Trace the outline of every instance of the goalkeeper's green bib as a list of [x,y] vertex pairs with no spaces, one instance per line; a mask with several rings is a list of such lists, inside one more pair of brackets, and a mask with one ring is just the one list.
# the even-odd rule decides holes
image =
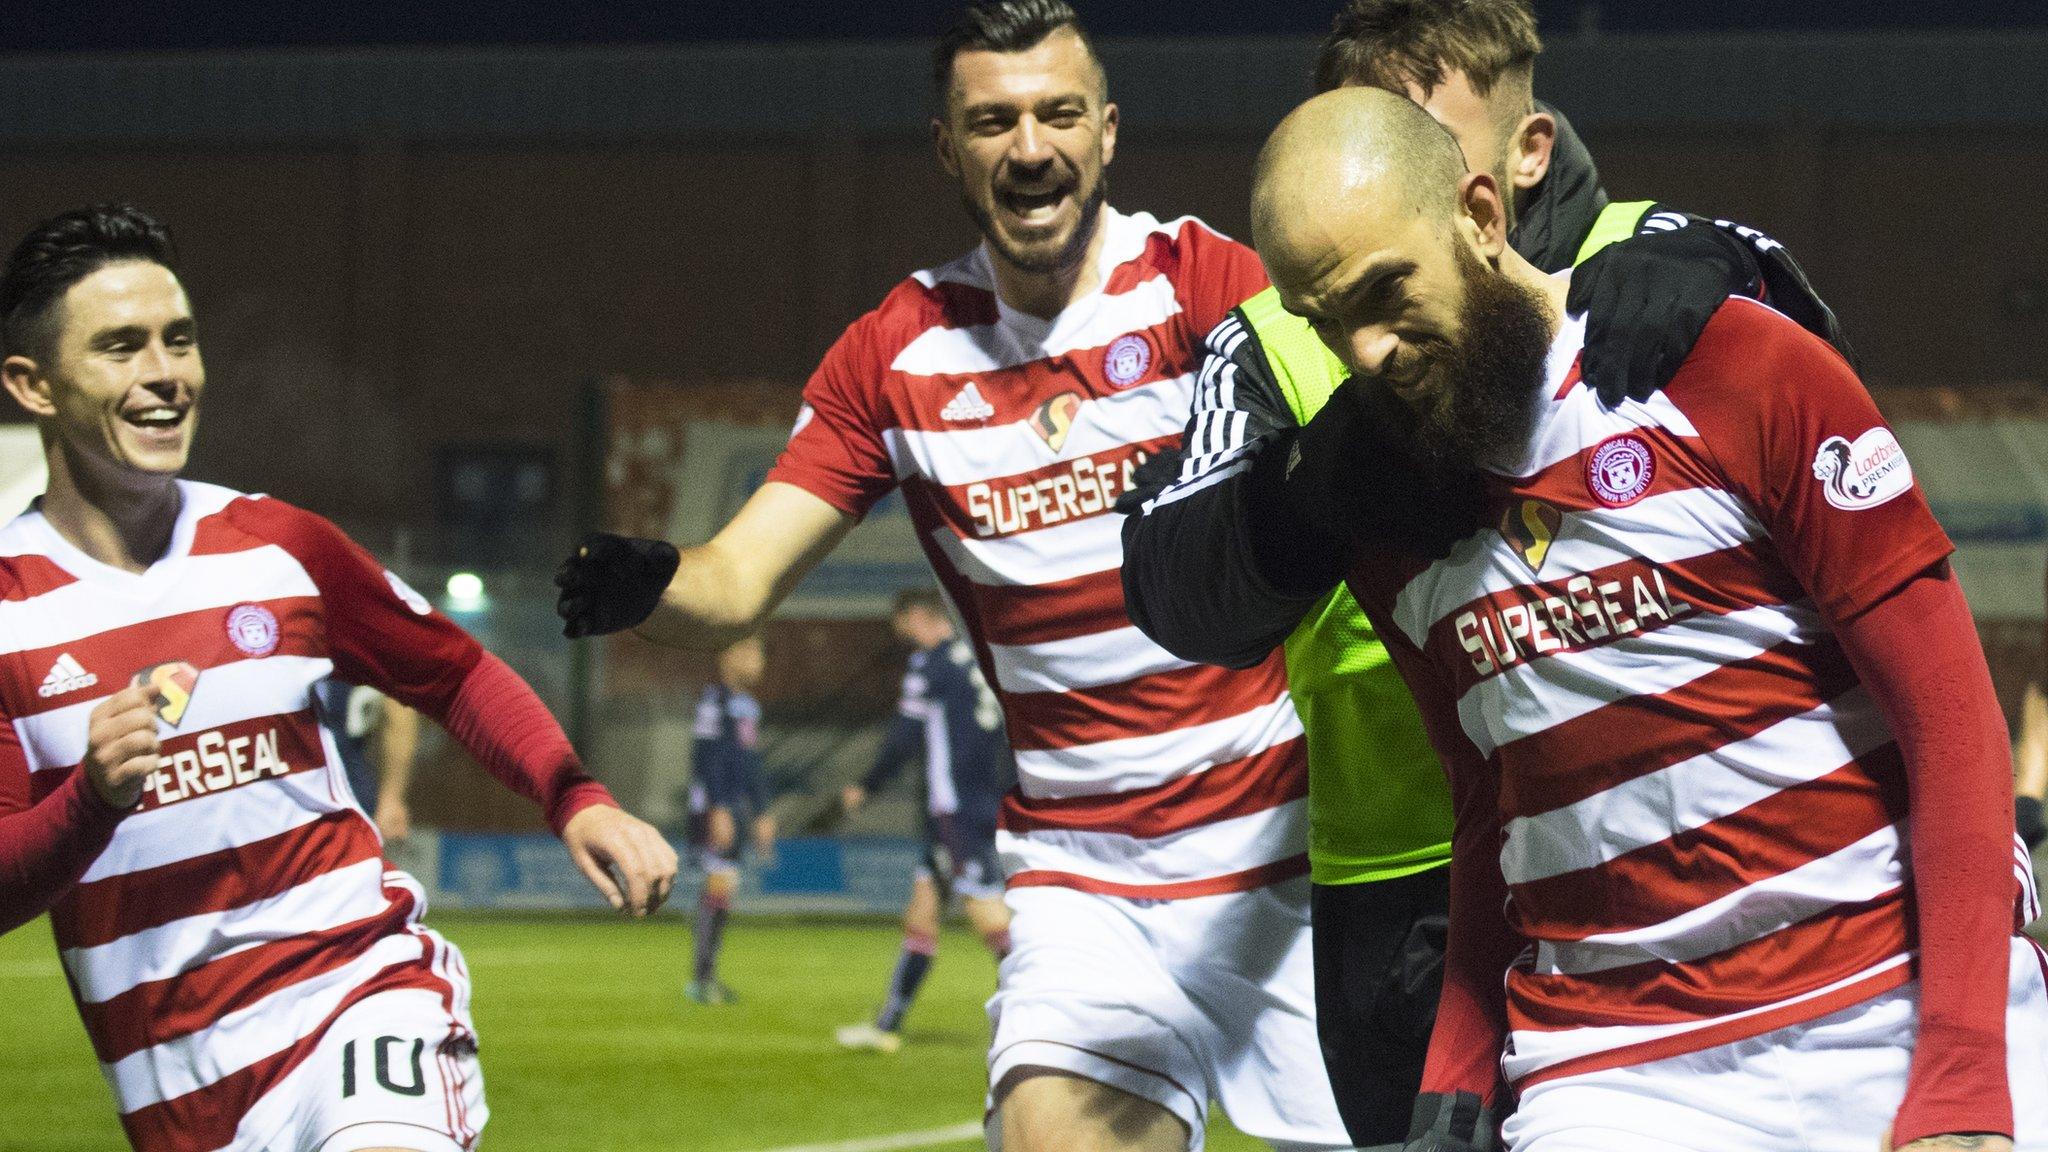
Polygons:
[[[1308,737],[1311,877],[1316,884],[1334,885],[1393,879],[1449,863],[1453,822],[1452,804],[1444,774],[1429,744],[1414,701],[1350,591],[1341,584],[1316,605],[1284,643],[1290,691]],[[1306,320],[1285,312],[1270,287],[1238,309],[1254,335],[1297,422],[1306,425],[1347,375],[1340,361],[1318,338]],[[1633,234],[1651,202],[1608,204],[1578,252],[1575,262],[1583,261],[1604,246]]]

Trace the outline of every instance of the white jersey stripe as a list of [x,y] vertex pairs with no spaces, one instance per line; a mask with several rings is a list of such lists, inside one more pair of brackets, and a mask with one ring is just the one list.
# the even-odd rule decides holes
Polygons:
[[[296,560],[281,547],[267,545],[241,552],[172,558],[164,563],[184,566],[182,574],[162,597],[141,593],[126,595],[97,580],[79,580],[28,600],[0,602],[0,655],[69,644],[116,629],[148,623],[173,615],[231,606],[247,601],[318,595],[316,587]],[[118,679],[97,668],[105,683]],[[124,669],[118,686],[134,669]],[[253,589],[261,589],[261,596],[251,596]]]
[[375,916],[390,906],[382,888],[383,860],[371,859],[330,871],[278,894],[235,909],[198,914],[130,934],[98,946],[60,950],[60,954],[77,987],[81,1002],[104,1002],[140,984],[165,979],[247,947],[315,932]]
[[[235,662],[203,670],[186,712],[176,727],[160,722],[159,733],[166,739],[183,732],[199,732],[250,719],[295,713],[311,706],[310,686],[332,674],[333,664],[326,658],[281,655]],[[88,719],[93,709],[110,694],[13,721],[24,748],[37,750],[29,759],[31,772],[70,767],[83,761],[88,745]],[[125,680],[111,687],[125,687]]]
[[1275,700],[1238,716],[1168,731],[1055,750],[1020,750],[1015,753],[1023,793],[1033,799],[1101,795],[1157,786],[1220,765],[1245,758],[1299,736],[1303,732],[1290,696],[1283,694]]
[[1782,790],[1815,780],[1888,743],[1892,738],[1869,695],[1859,685],[1824,705],[1780,722],[1756,734],[1617,785],[1585,800],[1535,816],[1508,821],[1500,863],[1507,883],[1522,884],[1601,865],[1623,855],[1723,819]]
[[1650,961],[1687,963],[1715,955],[1844,905],[1868,901],[1898,889],[1906,881],[1902,853],[1905,821],[1884,827],[1837,852],[1738,889],[1661,923],[1623,932],[1599,934],[1570,943],[1546,942],[1537,945],[1537,971],[1546,974],[1580,975]]
[[1106,346],[1123,334],[1147,330],[1165,322],[1182,311],[1172,282],[1156,274],[1125,292],[1104,296],[1099,306],[1069,332],[1055,325],[1042,342],[1024,338],[1016,327],[1002,323],[964,327],[931,327],[902,348],[889,367],[893,371],[924,376],[997,372],[1072,352]]
[[1196,479],[1184,481],[1166,489],[1143,505],[1140,514],[1146,514],[1156,507],[1167,505],[1194,495],[1250,468],[1254,462],[1249,455],[1239,454],[1225,458],[1223,465]]
[[384,936],[349,963],[281,989],[243,1009],[224,1015],[207,1028],[132,1054],[111,1065],[101,1065],[128,1112],[205,1087],[298,1041],[319,1025],[347,994],[384,967],[421,959],[421,944],[408,934]]
[[882,436],[898,477],[920,476],[939,485],[956,486],[995,480],[1040,469],[1057,462],[1107,452],[1134,443],[1177,435],[1183,428],[1194,378],[1193,372],[1103,396],[1083,399],[1057,451],[1025,420],[987,427],[938,430],[891,428]]
[[964,538],[947,525],[936,525],[930,535],[964,577],[976,584],[994,587],[1030,586],[1061,581],[1117,569],[1122,561],[1121,518],[1106,510],[1099,514],[1010,536],[987,539]]
[[328,770],[268,778],[249,786],[239,787],[132,814],[123,820],[123,831],[87,870],[80,882],[89,883],[251,844],[296,829],[349,805],[333,780],[341,774],[331,761]]
[[[1695,488],[1664,492],[1623,509],[1595,509],[1565,513],[1544,560],[1545,572],[1589,573],[1637,559],[1656,564],[1675,564],[1765,539],[1764,528],[1735,496],[1719,489]],[[1529,586],[1529,568],[1494,528],[1489,528],[1459,543],[1447,559],[1407,584],[1396,598],[1395,617],[1403,632],[1420,647],[1434,624],[1481,596],[1503,593]]]
[[1000,690],[1013,693],[1064,692],[1125,683],[1141,676],[1191,667],[1190,663],[1170,654],[1133,626],[1031,645],[988,645]]
[[1206,824],[1167,836],[1144,839],[1110,832],[1057,829],[1015,833],[999,830],[996,843],[1008,873],[1041,870],[1069,873],[1119,884],[1167,884],[1213,877],[1299,854],[1306,839],[1307,801],[1299,798],[1266,810]]
[[1723,615],[1696,614],[1649,632],[1639,633],[1598,648],[1572,652],[1558,652],[1525,661],[1473,685],[1457,703],[1462,729],[1485,756],[1502,746],[1578,718],[1620,700],[1669,692],[1727,665],[1755,656],[1781,643],[1812,644],[1827,634],[1813,610],[1802,606],[1761,606]]

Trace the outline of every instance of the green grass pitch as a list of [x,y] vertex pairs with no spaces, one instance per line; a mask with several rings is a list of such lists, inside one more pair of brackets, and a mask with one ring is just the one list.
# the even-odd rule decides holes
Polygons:
[[[906,1026],[907,1045],[895,1056],[842,1052],[830,1038],[834,1026],[867,1018],[881,997],[899,943],[897,928],[883,921],[739,918],[730,927],[722,972],[744,999],[735,1006],[692,1005],[681,995],[690,944],[684,921],[670,916],[642,924],[594,917],[429,914],[429,921],[462,948],[471,968],[491,1118],[481,1146],[489,1152],[752,1152],[954,1127],[980,1118],[987,1027],[981,1005],[994,985],[994,965],[971,933],[951,928],[943,935],[938,961]],[[126,1147],[59,970],[45,922],[0,937],[0,1002],[7,1004],[0,1054],[0,1152],[115,1152]],[[1223,1152],[1263,1148],[1217,1120],[1208,1147]],[[934,1147],[973,1148],[972,1139]]]

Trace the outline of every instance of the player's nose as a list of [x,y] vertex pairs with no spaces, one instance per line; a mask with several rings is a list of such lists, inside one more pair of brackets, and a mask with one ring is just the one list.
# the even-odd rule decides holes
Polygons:
[[1369,326],[1354,329],[1345,334],[1344,347],[1338,351],[1355,373],[1372,376],[1382,375],[1392,362],[1401,342],[1397,334],[1385,328]]
[[1019,121],[1011,142],[1010,157],[1012,164],[1032,168],[1042,167],[1053,159],[1054,153],[1048,136],[1043,126],[1034,116],[1024,115]]

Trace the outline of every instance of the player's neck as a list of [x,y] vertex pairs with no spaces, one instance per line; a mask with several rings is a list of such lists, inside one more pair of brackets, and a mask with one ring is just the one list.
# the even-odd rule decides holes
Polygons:
[[1103,225],[1106,212],[1098,212],[1093,233],[1082,257],[1072,266],[1052,271],[1038,271],[1021,268],[1008,262],[990,246],[989,253],[997,295],[1009,308],[1046,321],[1053,320],[1070,305],[1100,288],[1099,261],[1107,230]]
[[1544,272],[1528,261],[1512,248],[1504,249],[1500,262],[1500,270],[1512,280],[1537,296],[1544,303],[1544,315],[1553,333],[1561,326],[1565,318],[1569,281]]
[[182,501],[174,476],[140,475],[124,470],[81,465],[63,450],[47,451],[49,483],[37,506],[57,534],[91,558],[107,566],[131,573],[144,572],[168,551]]

